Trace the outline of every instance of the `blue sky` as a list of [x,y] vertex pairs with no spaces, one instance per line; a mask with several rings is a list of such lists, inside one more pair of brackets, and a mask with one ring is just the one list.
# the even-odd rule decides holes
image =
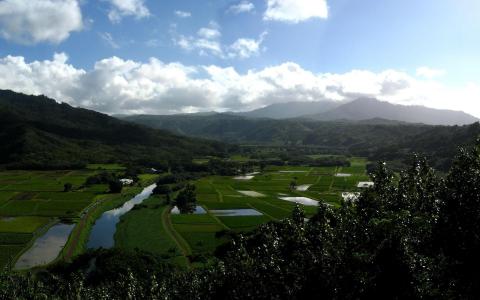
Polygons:
[[[370,96],[392,102],[464,110],[480,117],[480,107],[477,103],[480,92],[480,1],[476,0],[265,0],[80,0],[0,0],[0,88],[8,88],[31,93],[42,93],[76,105],[97,109],[109,113],[167,113],[208,110],[239,110],[252,109],[276,102],[293,101],[348,100],[360,96]],[[86,90],[85,82],[94,83],[100,91],[96,96]],[[7,71],[21,79],[6,78]],[[44,82],[55,78],[62,85]]]

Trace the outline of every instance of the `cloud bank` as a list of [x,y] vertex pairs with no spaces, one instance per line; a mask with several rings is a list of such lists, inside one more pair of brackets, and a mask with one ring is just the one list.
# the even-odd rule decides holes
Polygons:
[[203,111],[248,110],[279,102],[333,100],[337,101],[352,100],[361,97],[372,97],[398,104],[417,104],[432,107],[462,110],[480,117],[480,108],[477,104],[480,97],[480,86],[472,83],[458,88],[452,88],[430,79],[425,79],[394,70],[387,70],[377,73],[361,70],[354,70],[343,74],[314,73],[304,69],[296,63],[288,62],[258,70],[250,70],[242,74],[232,67],[206,66],[189,66],[178,63],[165,63],[153,57],[147,62],[139,62],[112,57],[97,61],[91,70],[78,69],[68,63],[67,54],[57,54],[50,60],[28,62],[21,56],[7,56],[0,59],[0,89],[9,89],[30,94],[42,94],[73,105],[93,109],[107,113],[147,113],[158,114]]
[[83,27],[82,14],[77,0],[4,0],[0,2],[0,37],[17,43],[30,45],[42,42],[47,42],[57,44],[68,38],[72,32],[82,30]]

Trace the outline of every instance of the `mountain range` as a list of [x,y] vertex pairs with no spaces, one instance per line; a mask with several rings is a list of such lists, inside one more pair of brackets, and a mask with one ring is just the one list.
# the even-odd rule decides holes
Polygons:
[[262,108],[246,112],[236,113],[236,115],[241,116],[252,118],[260,118],[283,119],[296,118],[316,113],[318,114],[323,113],[338,107],[341,105],[341,102],[331,101],[323,100],[325,101],[311,102],[294,102],[280,103],[272,104]]
[[249,112],[239,113],[236,115],[252,118],[264,118],[279,119],[298,118],[309,119],[319,121],[336,121],[340,120],[349,121],[364,121],[372,119],[379,119],[412,123],[419,123],[431,125],[464,125],[473,123],[480,120],[476,117],[460,111],[444,110],[428,108],[423,106],[411,106],[391,104],[391,103],[369,98],[360,98],[353,101],[347,102],[324,101],[314,102],[293,102],[274,104],[255,110]]
[[444,170],[448,168],[459,145],[471,145],[480,134],[480,126],[478,122],[470,125],[456,126],[429,125],[416,123],[409,123],[376,118],[363,121],[316,121],[305,118],[286,119],[250,118],[236,115],[216,113],[216,114],[148,115],[124,116],[124,120],[156,128],[167,130],[177,134],[218,140],[223,142],[246,145],[273,146],[284,148],[290,148],[294,152],[298,147],[309,148],[328,154],[343,154],[367,157],[372,161],[384,160],[389,161],[406,161],[414,153],[427,156],[436,168]]
[[[385,105],[372,100],[360,100],[343,104],[330,110],[313,116],[325,114],[342,120],[324,121],[315,121],[313,117],[278,119],[259,117],[249,117],[228,113],[189,114],[160,116],[152,115],[120,116],[116,118],[90,110],[74,107],[43,96],[31,96],[0,89],[0,167],[13,168],[34,168],[53,169],[78,167],[88,163],[105,163],[116,162],[156,166],[166,166],[172,163],[190,161],[195,157],[210,155],[223,156],[231,144],[279,146],[294,151],[300,147],[312,149],[316,152],[364,156],[373,161],[380,160],[404,160],[414,152],[424,154],[434,159],[437,166],[446,166],[451,160],[458,145],[471,144],[480,133],[480,123],[462,126],[435,126],[417,123],[408,123],[403,120],[391,120],[383,118],[361,119],[375,116],[357,114],[359,121],[348,120],[346,112],[355,113],[354,106],[370,101],[376,107]],[[453,117],[453,112],[435,111],[440,115],[444,113]],[[416,107],[401,108],[407,111]],[[422,108],[417,111],[431,112]]]

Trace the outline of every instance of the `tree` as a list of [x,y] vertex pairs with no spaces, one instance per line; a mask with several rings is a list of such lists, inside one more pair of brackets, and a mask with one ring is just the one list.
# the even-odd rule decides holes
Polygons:
[[158,185],[154,188],[153,193],[153,194],[158,195],[162,195],[169,194],[171,191],[171,189],[169,185]]
[[73,185],[70,183],[65,183],[64,186],[64,192],[68,192],[72,190]]
[[478,233],[480,222],[480,140],[474,149],[461,149],[444,183],[444,189],[441,194],[443,199],[440,211],[438,225],[435,232],[436,246],[440,246],[443,256],[441,260],[441,273],[449,275],[440,279],[441,286],[452,288],[452,293],[460,298],[480,298],[480,280],[477,275],[480,268],[480,237]]
[[123,188],[123,184],[118,180],[113,180],[109,182],[109,189],[110,193],[121,193],[121,192]]
[[267,164],[266,162],[262,160],[259,164],[260,171],[263,172],[265,169],[267,165]]
[[183,190],[179,192],[175,200],[175,203],[181,213],[190,213],[194,211],[196,204],[196,198],[195,185],[189,184],[187,184]]
[[171,201],[171,198],[170,193],[167,193],[165,197],[165,203],[168,205],[170,205]]
[[297,183],[296,179],[293,179],[290,183],[289,188],[290,186],[290,190],[292,190],[292,191],[296,189],[297,185]]

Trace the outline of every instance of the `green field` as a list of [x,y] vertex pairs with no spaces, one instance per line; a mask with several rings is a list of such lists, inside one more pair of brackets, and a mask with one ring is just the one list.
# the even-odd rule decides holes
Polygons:
[[175,242],[169,236],[163,224],[162,215],[167,206],[163,204],[163,200],[156,197],[151,197],[143,202],[139,209],[134,209],[123,216],[117,226],[117,230],[115,236],[115,246],[129,250],[133,250],[138,249],[157,254],[167,259],[174,259],[178,257],[184,259],[183,255]]
[[[117,247],[132,250],[136,248],[156,253],[164,257],[171,257],[174,261],[184,263],[178,256],[182,254],[188,258],[188,262],[195,264],[199,256],[208,256],[212,254],[216,247],[226,241],[226,237],[219,237],[218,233],[222,231],[242,232],[251,230],[267,222],[283,219],[291,215],[294,203],[279,199],[280,196],[305,197],[336,206],[340,205],[342,192],[358,192],[357,185],[359,181],[369,181],[365,168],[367,161],[360,158],[352,158],[350,167],[334,167],[268,166],[262,173],[256,174],[252,180],[237,180],[232,177],[218,176],[205,177],[195,181],[197,196],[197,204],[206,210],[206,214],[199,214],[177,215],[168,213],[171,207],[164,204],[163,198],[156,196],[145,201],[141,208],[133,210],[122,217],[122,221],[117,227],[117,232],[115,239]],[[257,216],[215,216],[210,210],[227,210],[230,209],[255,209],[263,215]],[[294,179],[298,185],[311,185],[306,191],[290,190],[290,183]],[[304,206],[307,217],[313,215],[318,209],[314,206]],[[259,198],[243,194],[238,191],[252,191],[261,194]],[[347,177],[336,177],[336,173],[346,173],[352,175]]]
[[[138,249],[151,252],[167,260],[183,266],[206,262],[217,246],[227,241],[227,237],[219,232],[243,232],[252,230],[264,223],[283,219],[289,216],[295,204],[281,199],[279,197],[305,197],[335,206],[340,205],[342,192],[356,192],[358,181],[369,181],[365,169],[367,161],[361,158],[352,158],[350,167],[269,166],[249,180],[240,180],[230,176],[209,176],[196,180],[197,203],[205,210],[206,214],[170,215],[171,206],[166,204],[162,196],[153,196],[122,217],[115,236],[116,247],[131,250]],[[87,177],[106,170],[120,173],[123,167],[119,165],[89,165],[88,169],[71,171],[0,171],[0,266],[4,266],[9,261],[27,248],[37,236],[50,226],[61,219],[67,219],[77,224],[61,256],[69,259],[85,250],[89,232],[96,219],[105,211],[120,205],[141,191],[141,187],[128,187],[120,194],[108,194],[108,185],[102,184],[83,186]],[[211,210],[235,210],[237,209],[253,209],[262,214],[257,216],[232,216],[216,215]],[[159,175],[149,174],[139,174],[140,185],[145,186],[156,181]],[[289,188],[293,180],[299,186],[309,185],[309,188],[303,191]],[[318,209],[314,206],[303,206],[308,218]],[[64,192],[64,183],[72,183],[72,191]],[[337,177],[337,173],[351,174],[347,177]],[[242,160],[245,158],[237,155],[233,160]]]
[[[120,171],[123,167],[116,165],[90,165],[88,169],[80,170],[45,171],[0,171],[0,268],[24,251],[35,239],[53,224],[62,220],[79,223],[87,216],[86,211],[93,206],[104,207],[98,203],[114,203],[117,198],[123,201],[128,200],[141,189],[137,188],[126,188],[122,194],[127,195],[125,199],[118,194],[108,194],[108,184],[98,184],[85,187],[84,183],[88,177],[105,170],[114,171]],[[141,183],[155,181],[156,175],[141,175]],[[67,182],[72,184],[72,190],[64,193],[64,186]],[[78,255],[78,250],[73,252]]]

